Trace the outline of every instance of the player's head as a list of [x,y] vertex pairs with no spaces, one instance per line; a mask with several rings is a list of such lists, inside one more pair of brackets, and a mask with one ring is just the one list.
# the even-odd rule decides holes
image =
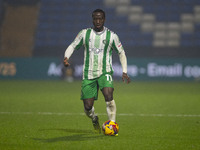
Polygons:
[[93,11],[92,16],[93,18],[94,13],[102,13],[105,20],[105,12],[101,9],[97,9]]
[[103,30],[104,23],[105,21],[105,12],[104,11],[100,9],[97,9],[93,11],[92,15],[94,28],[95,31],[99,32]]

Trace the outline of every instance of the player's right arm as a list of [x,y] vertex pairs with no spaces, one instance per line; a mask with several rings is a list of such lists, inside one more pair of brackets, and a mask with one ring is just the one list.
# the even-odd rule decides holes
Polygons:
[[74,41],[70,44],[66,50],[64,55],[64,59],[63,62],[66,67],[70,65],[68,61],[71,56],[73,53],[75,49],[79,49],[83,44],[83,34],[84,30],[80,31],[78,35],[76,37]]

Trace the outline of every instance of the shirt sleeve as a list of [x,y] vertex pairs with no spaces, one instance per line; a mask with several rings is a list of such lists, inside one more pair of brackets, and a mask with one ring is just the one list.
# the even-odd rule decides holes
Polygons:
[[120,54],[119,52],[119,57],[121,64],[123,73],[127,73],[127,59],[124,51],[123,50]]
[[78,34],[74,40],[68,47],[65,52],[64,57],[67,57],[69,59],[73,53],[75,49],[79,49],[83,44],[83,31],[85,30],[81,30]]
[[117,34],[114,34],[113,37],[113,41],[112,46],[113,48],[118,54],[122,52],[123,51],[124,51],[123,47],[121,43]]
[[78,34],[75,39],[71,44],[71,46],[75,49],[79,49],[83,44],[83,34],[84,30],[81,30]]

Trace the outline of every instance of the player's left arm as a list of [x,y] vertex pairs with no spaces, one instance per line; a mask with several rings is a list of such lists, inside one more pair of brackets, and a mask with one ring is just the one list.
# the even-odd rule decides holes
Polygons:
[[127,83],[130,83],[131,81],[127,73],[127,58],[125,54],[125,52],[121,43],[118,36],[115,34],[114,33],[113,46],[114,50],[117,51],[117,52],[119,55],[120,62],[122,67],[123,74],[122,75],[122,79],[124,83],[126,79]]
[[119,52],[119,58],[121,63],[123,74],[122,75],[122,79],[124,83],[126,79],[127,83],[130,83],[131,81],[127,73],[127,59],[124,51],[123,50],[120,54]]

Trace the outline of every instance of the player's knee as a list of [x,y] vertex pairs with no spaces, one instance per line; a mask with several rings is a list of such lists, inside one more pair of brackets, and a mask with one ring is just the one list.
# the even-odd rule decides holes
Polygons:
[[83,99],[84,108],[86,111],[90,111],[92,108],[94,103],[94,99],[85,99],[84,101]]
[[109,94],[107,95],[105,95],[105,101],[108,102],[113,100],[113,96]]
[[86,111],[90,111],[91,110],[93,106],[88,104],[84,104],[84,108]]
[[113,93],[114,89],[109,87],[104,87],[106,88],[103,88],[102,92],[104,96],[106,102],[114,100],[113,99]]

